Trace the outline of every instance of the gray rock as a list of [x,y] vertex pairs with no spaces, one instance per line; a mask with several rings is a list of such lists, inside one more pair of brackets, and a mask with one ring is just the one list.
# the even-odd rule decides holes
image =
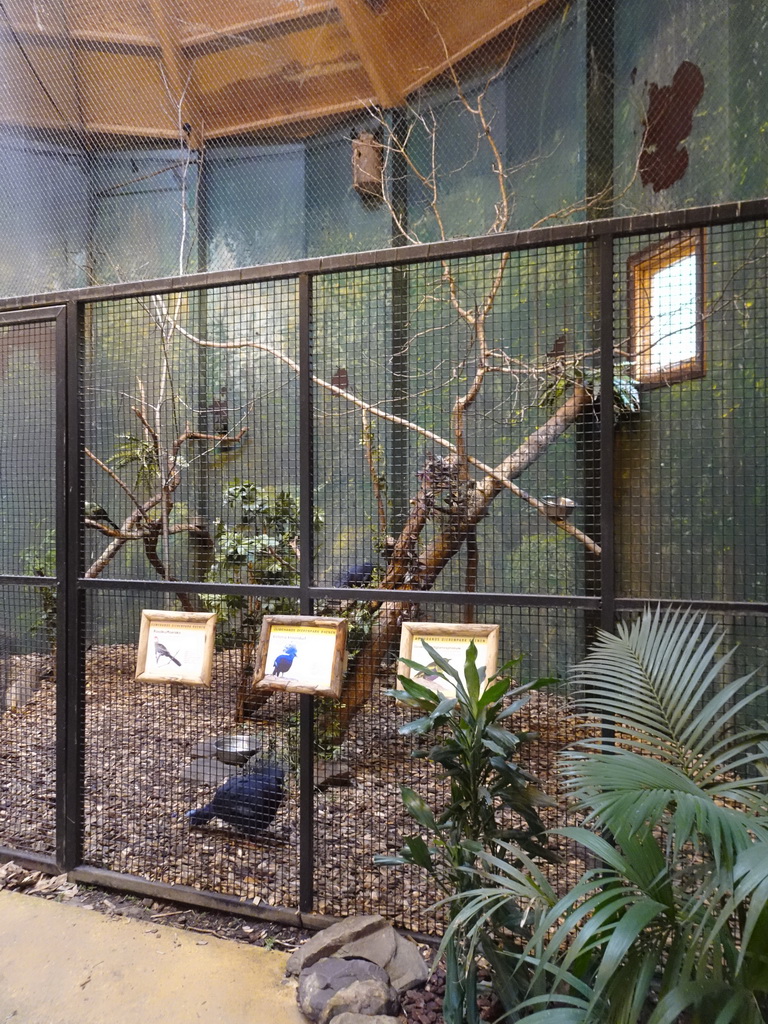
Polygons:
[[[346,959],[327,957],[300,971],[297,997],[301,1011],[312,1020],[318,1021],[328,1002],[339,992],[358,982],[377,981],[379,989],[388,993],[391,988],[387,974],[382,968],[366,960]],[[353,1007],[345,1005],[338,1010],[353,1009]]]
[[286,970],[287,975],[295,975],[320,960],[334,955],[343,947],[383,929],[392,928],[380,915],[356,915],[334,924],[315,935],[292,954],[287,963]]
[[396,992],[387,981],[372,978],[367,980],[356,981],[332,995],[317,1019],[319,1024],[327,1024],[343,1013],[352,1013],[370,1017],[380,1015],[392,1015],[398,1012],[399,1002]]
[[397,949],[397,934],[391,926],[382,921],[381,927],[362,937],[346,942],[333,954],[338,957],[359,958],[371,961],[389,972],[388,964],[395,957]]
[[296,974],[320,960],[330,956],[363,959],[376,964],[386,971],[392,984],[399,994],[424,984],[429,976],[429,969],[415,943],[399,934],[379,915],[362,915],[348,918],[318,933],[292,954],[287,965],[286,974]]
[[389,976],[391,983],[400,995],[412,988],[416,988],[425,984],[429,976],[429,968],[416,944],[411,940],[394,931],[396,948],[393,958],[383,965]]
[[333,1024],[401,1024],[401,1018],[388,1015],[371,1015],[349,1012],[344,1012],[333,1017]]

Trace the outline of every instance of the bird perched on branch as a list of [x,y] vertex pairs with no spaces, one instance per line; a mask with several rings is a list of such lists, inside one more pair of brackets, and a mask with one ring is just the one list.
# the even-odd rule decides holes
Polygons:
[[334,586],[341,587],[363,587],[368,585],[371,581],[377,567],[372,562],[365,562],[358,565],[351,566],[338,576]]
[[201,807],[188,811],[185,816],[190,825],[196,826],[204,824],[217,817],[245,836],[254,836],[264,830],[273,822],[284,795],[285,770],[281,764],[262,762],[255,771],[248,774],[232,776],[219,787],[209,803]]
[[284,648],[283,653],[279,655],[275,660],[272,675],[277,676],[284,675],[291,667],[294,660],[297,655],[297,647],[290,645]]
[[560,360],[565,356],[567,348],[567,343],[568,339],[566,334],[562,334],[556,338],[547,354],[547,358],[550,360]]
[[85,517],[97,522],[103,522],[115,530],[119,531],[119,527],[110,517],[106,509],[102,506],[95,502],[85,501],[83,507]]
[[331,378],[331,385],[342,390],[350,390],[350,382],[347,369],[343,367],[339,367],[335,371]]

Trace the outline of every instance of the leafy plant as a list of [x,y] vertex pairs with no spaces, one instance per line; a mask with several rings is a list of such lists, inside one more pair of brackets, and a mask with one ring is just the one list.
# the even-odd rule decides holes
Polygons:
[[[553,859],[538,809],[551,803],[533,778],[514,760],[523,744],[536,734],[510,732],[505,723],[528,702],[530,691],[551,681],[546,679],[517,687],[510,675],[520,659],[508,662],[485,686],[474,642],[468,646],[463,676],[433,648],[424,644],[433,664],[427,667],[406,659],[404,663],[420,673],[435,672],[454,697],[403,675],[398,676],[402,689],[386,691],[398,702],[421,711],[423,715],[399,728],[403,735],[436,736],[435,745],[416,749],[412,756],[427,759],[439,767],[450,781],[449,804],[439,813],[433,810],[421,796],[408,787],[400,787],[404,805],[429,838],[419,834],[407,837],[399,856],[376,856],[379,865],[413,864],[427,871],[448,898],[451,916],[461,909],[460,895],[473,885],[472,870],[481,855],[498,856],[512,839],[524,857]],[[448,1024],[477,1021],[477,957],[467,955],[462,936],[456,931],[456,941],[446,947],[446,994],[443,1013]],[[509,906],[504,909],[504,925],[515,928],[519,916]]]
[[499,990],[511,979],[525,984],[525,998],[517,1002],[509,1019],[525,1019],[533,1024],[667,1024],[680,1020],[700,1024],[757,1024],[766,1020],[768,1006],[768,820],[764,798],[766,725],[750,717],[768,688],[754,685],[752,674],[727,682],[719,681],[734,652],[718,655],[721,639],[701,615],[655,611],[618,627],[617,636],[602,632],[588,657],[572,672],[578,715],[604,724],[602,737],[578,742],[560,761],[567,788],[585,818],[583,826],[556,830],[556,834],[584,848],[600,861],[560,900],[535,870],[524,873],[509,866],[508,859],[521,852],[510,846],[506,860],[481,853],[479,874],[490,886],[470,894],[449,927],[448,942],[461,938],[473,948],[501,906],[526,900],[532,909],[530,937],[522,949],[509,946],[496,960]]
[[[299,581],[299,499],[287,490],[261,487],[249,480],[234,480],[223,492],[223,503],[234,512],[234,524],[216,521],[214,535],[215,559],[209,573],[209,580],[218,581],[296,585]],[[234,595],[214,595],[206,599],[206,606],[219,615],[218,643],[228,646],[237,646],[246,639],[254,637],[264,614],[295,613],[295,602],[289,598],[277,598],[265,601]],[[316,527],[322,523],[321,513],[316,513]]]
[[[40,543],[21,552],[21,560],[26,572],[36,576],[56,577],[56,561],[55,530],[49,529],[45,533]],[[35,589],[40,598],[41,610],[40,614],[31,625],[30,630],[34,635],[42,635],[51,651],[55,654],[57,638],[57,593],[55,587],[41,585]]]
[[150,488],[156,483],[160,476],[160,467],[158,458],[157,447],[150,437],[136,435],[128,433],[118,435],[119,443],[116,447],[115,455],[109,460],[119,468],[134,467],[136,472],[136,486]]

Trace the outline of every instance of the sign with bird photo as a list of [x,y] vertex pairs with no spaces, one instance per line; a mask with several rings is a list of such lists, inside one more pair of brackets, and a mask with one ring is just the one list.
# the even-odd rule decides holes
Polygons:
[[144,609],[142,615],[135,678],[140,681],[155,682],[175,682],[196,685],[205,685],[211,682],[216,614],[204,612],[186,612],[151,610]]
[[283,690],[336,697],[340,695],[346,660],[347,620],[343,618],[300,616],[264,616],[254,675],[254,684],[257,689]]
[[498,654],[499,626],[483,624],[452,624],[415,622],[403,624],[399,656],[424,667],[420,670],[406,664],[401,660],[398,666],[399,673],[449,697],[455,696],[455,689],[450,680],[445,678],[440,667],[426,648],[425,643],[447,661],[463,681],[466,651],[473,640],[478,651],[476,663],[482,686],[495,674]]

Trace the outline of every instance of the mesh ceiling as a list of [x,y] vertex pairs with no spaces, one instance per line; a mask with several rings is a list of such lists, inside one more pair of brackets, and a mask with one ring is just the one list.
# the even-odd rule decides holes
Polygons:
[[0,107],[3,253],[0,259],[0,287],[6,296],[86,285],[244,266],[594,217],[750,198],[766,194],[765,161],[756,159],[768,90],[765,76],[766,0],[685,0],[674,5],[638,4],[632,0],[477,0],[232,0],[207,5],[195,0],[128,0],[117,5],[98,0],[4,0],[0,5]]

